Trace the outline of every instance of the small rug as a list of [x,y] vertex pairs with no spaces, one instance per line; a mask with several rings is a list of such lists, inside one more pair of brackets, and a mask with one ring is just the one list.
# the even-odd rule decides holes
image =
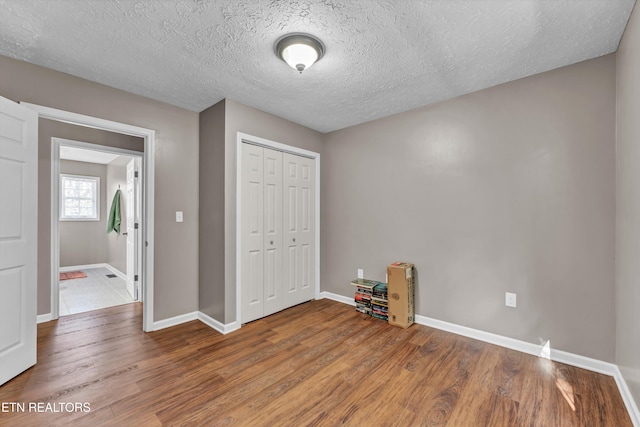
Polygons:
[[60,279],[61,281],[75,279],[86,278],[87,276],[84,272],[80,271],[71,271],[69,272],[60,272]]

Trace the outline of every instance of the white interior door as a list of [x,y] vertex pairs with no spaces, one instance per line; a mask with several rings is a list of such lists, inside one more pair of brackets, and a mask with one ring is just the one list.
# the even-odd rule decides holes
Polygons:
[[315,160],[283,152],[283,243],[284,248],[283,271],[284,292],[285,305],[289,307],[313,299],[315,295]]
[[274,313],[288,307],[313,299],[315,295],[315,160],[271,149],[243,143],[241,149],[241,307],[242,324]]
[[264,183],[263,187],[264,195],[264,209],[263,217],[264,225],[264,316],[272,314],[285,308],[283,297],[282,276],[282,156],[282,152],[270,149],[264,147],[263,164]]
[[126,165],[127,180],[125,204],[126,216],[126,261],[127,289],[134,300],[138,300],[140,296],[140,292],[137,279],[138,273],[138,257],[137,252],[138,228],[135,226],[138,222],[138,198],[137,194],[138,190],[137,179],[137,160],[133,159]]
[[263,171],[264,167],[264,149],[250,144],[242,144],[242,171],[241,196],[242,200],[241,227],[242,231],[241,238],[242,252],[241,287],[242,297],[241,306],[242,324],[264,317],[264,243],[265,239],[264,232],[264,193],[263,189],[264,181]]
[[0,294],[0,386],[36,363],[36,349],[37,231],[37,165],[38,119],[37,113],[7,99],[0,97]]
[[247,144],[243,144],[242,229],[244,230],[242,243],[243,253],[242,285],[243,305],[242,310],[243,322],[248,322],[277,312],[285,308],[283,297],[282,274],[282,152],[270,149]]

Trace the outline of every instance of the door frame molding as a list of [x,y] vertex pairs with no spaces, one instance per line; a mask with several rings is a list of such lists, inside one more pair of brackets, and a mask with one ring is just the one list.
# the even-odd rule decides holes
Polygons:
[[[144,188],[144,171],[143,152],[85,142],[78,141],[62,138],[52,137],[51,150],[51,266],[51,319],[59,319],[59,286],[60,258],[60,172],[60,147],[72,147],[121,155],[130,157],[137,160],[141,173],[141,180],[138,184],[140,188]],[[138,247],[137,250],[138,266],[142,265],[141,237],[137,242]],[[144,296],[141,296],[140,301],[144,302]],[[139,206],[140,211],[143,212],[142,206]],[[140,230],[136,231],[139,235]],[[143,204],[138,201],[139,205]]]
[[[144,128],[123,123],[80,114],[29,103],[21,102],[20,104],[37,112],[40,118],[63,122],[76,125],[119,133],[144,138],[144,152],[142,158],[143,183],[142,188],[142,242],[140,248],[142,253],[141,282],[143,289],[143,331],[149,332],[154,330],[154,234],[155,223],[154,218],[155,194],[155,145],[156,139],[155,130]],[[59,267],[52,258],[51,279],[53,292],[53,284],[58,282],[58,276],[53,276],[54,264],[57,272]],[[53,294],[51,300],[53,304]],[[52,315],[54,314],[52,306]]]
[[315,299],[320,299],[320,154],[315,152],[244,133],[237,132],[236,143],[236,255],[236,314],[235,327],[239,329],[242,325],[241,308],[242,251],[241,226],[242,202],[241,192],[242,176],[242,144],[246,143],[272,149],[313,159],[315,163],[315,270]]
[[[143,212],[142,207],[142,189],[144,185],[143,158],[143,153],[140,153],[140,155],[132,159],[134,162],[134,171],[138,179],[134,179],[134,184],[136,195],[134,203],[136,207],[135,213],[137,213],[134,223],[141,221]],[[141,229],[134,229],[135,238],[134,247],[136,254],[135,258],[134,279],[142,267],[142,253],[141,249],[142,237]],[[136,300],[144,303],[144,296],[141,292],[142,288],[140,280],[137,284],[135,280],[133,282],[133,287]],[[129,272],[127,267],[125,267],[125,275],[127,278],[127,287],[129,280]],[[127,260],[129,255],[129,254],[127,249],[126,254]]]

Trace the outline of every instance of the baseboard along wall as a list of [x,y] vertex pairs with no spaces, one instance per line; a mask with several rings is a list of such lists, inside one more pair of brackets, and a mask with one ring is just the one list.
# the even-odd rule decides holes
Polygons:
[[227,334],[236,330],[240,329],[238,322],[233,322],[228,324],[224,324],[211,317],[204,313],[198,311],[198,319],[205,324],[222,334]]
[[105,268],[107,269],[120,278],[126,281],[128,277],[124,273],[107,263],[99,263],[95,264],[80,265],[74,266],[59,267],[59,272],[67,272],[81,270],[86,269]]
[[158,321],[154,321],[152,331],[156,331],[167,328],[198,319],[198,311],[192,312],[176,316]]
[[37,315],[37,324],[49,322],[49,321],[53,320],[53,316],[52,313],[47,313],[45,314]]
[[[640,411],[620,371],[619,367],[615,364],[551,348],[549,358],[553,361],[577,367],[613,377],[635,427],[640,427]],[[415,323],[419,324],[503,347],[543,358],[543,346],[459,325],[435,319],[420,315],[416,315]],[[355,302],[352,298],[329,292],[321,292],[319,297],[355,306]]]
[[[612,363],[606,362],[559,350],[550,349],[549,358],[553,361],[577,367],[613,377],[617,385],[630,417],[635,427],[640,427],[640,411],[617,365]],[[463,326],[435,319],[420,315],[416,315],[416,323],[470,338],[540,357],[543,350],[543,346]],[[199,311],[189,313],[153,322],[153,331],[164,329],[194,320],[198,320],[222,334],[227,334],[241,328],[238,322],[224,324]],[[319,294],[320,299],[328,299],[349,305],[356,306],[352,298],[329,292],[324,291]],[[51,320],[51,313],[38,316],[38,324]],[[96,267],[79,266],[64,271],[72,271],[78,269]],[[107,265],[97,265],[102,267]]]

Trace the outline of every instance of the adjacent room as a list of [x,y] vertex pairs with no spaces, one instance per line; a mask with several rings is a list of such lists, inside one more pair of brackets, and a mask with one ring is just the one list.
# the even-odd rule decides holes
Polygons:
[[138,291],[135,287],[135,266],[136,248],[134,242],[128,242],[128,232],[135,233],[137,229],[128,223],[135,222],[136,194],[135,172],[137,159],[112,153],[85,149],[67,145],[60,145],[59,169],[59,244],[59,315],[61,316],[130,303],[138,300]]
[[[267,1],[133,0],[77,1],[11,0],[0,2],[0,413],[8,425],[259,425],[640,426],[640,281],[640,15],[635,0],[421,0]],[[408,287],[397,293],[398,280]]]

